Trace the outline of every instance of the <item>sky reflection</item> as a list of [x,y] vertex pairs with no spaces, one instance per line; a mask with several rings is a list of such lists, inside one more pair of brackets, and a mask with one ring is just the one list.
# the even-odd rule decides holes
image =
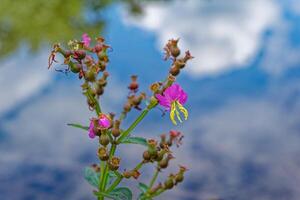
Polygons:
[[[215,0],[207,1],[188,0],[185,5],[179,1],[146,3],[144,7],[145,15],[136,17],[128,14],[124,4],[116,4],[106,9],[104,35],[113,48],[109,70],[111,74],[109,88],[113,92],[107,93],[103,101],[103,107],[108,111],[120,109],[127,91],[125,85],[129,82],[131,73],[138,74],[145,89],[152,81],[163,78],[169,65],[161,59],[163,43],[171,37],[180,37],[183,48],[188,48],[196,57],[192,64],[180,78],[183,87],[190,95],[187,106],[190,110],[190,120],[178,128],[185,133],[184,144],[176,156],[180,163],[188,163],[189,169],[185,184],[162,196],[163,200],[174,199],[207,200],[213,197],[228,200],[266,200],[299,199],[300,170],[299,118],[300,108],[300,37],[300,9],[298,0],[284,1],[269,0],[245,1],[231,0],[224,3]],[[79,82],[75,77],[47,70],[48,45],[41,48],[39,52],[32,56],[25,44],[12,55],[1,60],[0,79],[0,200],[39,199],[92,199],[91,188],[83,179],[82,172],[83,167],[96,161],[95,151],[97,144],[80,131],[65,126],[69,122],[78,122],[86,124],[91,114],[84,105],[85,101],[80,93]],[[148,115],[148,122],[137,128],[135,134],[157,135],[169,129],[174,128],[167,118],[161,118],[159,109]],[[123,163],[126,167],[135,161],[136,147],[130,147],[120,154],[132,155]],[[155,129],[156,133],[148,132]],[[144,176],[141,181],[148,179]],[[162,121],[163,125],[156,125]],[[13,186],[15,192],[10,191]]]

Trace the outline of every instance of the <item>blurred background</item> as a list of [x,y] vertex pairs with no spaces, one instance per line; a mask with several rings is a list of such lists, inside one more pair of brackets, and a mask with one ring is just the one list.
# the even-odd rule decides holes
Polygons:
[[[70,122],[78,122],[86,125],[93,114],[87,108],[80,89],[80,82],[74,75],[55,72],[59,65],[47,71],[47,59],[53,43],[57,42],[66,43],[69,39],[80,38],[82,33],[86,32],[93,36],[103,35],[112,47],[108,69],[110,73],[110,81],[101,105],[107,113],[113,111],[118,114],[124,104],[131,73],[139,75],[140,89],[148,90],[149,83],[164,78],[171,63],[163,61],[162,49],[167,39],[180,37],[180,47],[184,50],[189,49],[195,57],[190,63],[178,80],[189,94],[187,105],[190,113],[189,121],[176,127],[172,125],[168,117],[161,117],[161,112],[157,109],[152,112],[133,134],[150,136],[154,138],[171,129],[178,129],[185,134],[183,146],[176,151],[177,162],[187,165],[189,169],[185,182],[159,198],[165,200],[207,200],[211,199],[234,200],[299,200],[300,193],[300,0],[294,0],[225,0],[152,0],[147,1],[129,0],[60,0],[45,1],[41,0],[0,0],[0,200],[34,200],[38,199],[53,200],[69,199],[78,200],[94,199],[91,188],[83,177],[83,167],[97,162],[96,153],[97,141],[89,139],[84,132],[66,126]],[[127,157],[122,160],[123,168],[130,167],[140,159],[143,148],[130,146],[116,153]],[[144,176],[139,181],[147,181],[152,168],[146,168]],[[133,111],[126,124],[136,116],[139,112]],[[135,180],[126,184],[135,185]],[[138,191],[134,190],[135,198]]]

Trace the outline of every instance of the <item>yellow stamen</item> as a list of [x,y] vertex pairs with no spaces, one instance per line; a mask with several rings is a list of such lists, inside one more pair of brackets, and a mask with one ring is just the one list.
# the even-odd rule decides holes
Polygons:
[[188,118],[188,112],[178,101],[177,103],[178,107],[181,112],[181,114],[182,112],[186,121]]
[[178,101],[174,101],[173,103],[172,101],[170,113],[170,118],[173,124],[177,125],[177,123],[175,119],[175,114],[176,116],[178,120],[178,121],[182,123],[182,118],[181,120],[180,111],[183,115],[185,120],[189,119],[188,118],[188,112]]
[[176,106],[174,102],[171,104],[170,118],[173,123],[173,124],[177,125],[177,123],[174,118],[175,118],[175,114]]

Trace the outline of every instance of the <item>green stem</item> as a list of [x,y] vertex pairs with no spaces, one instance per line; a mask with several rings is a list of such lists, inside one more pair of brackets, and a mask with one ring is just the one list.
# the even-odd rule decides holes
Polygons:
[[95,104],[95,111],[97,115],[98,117],[102,111],[101,112],[101,108],[99,102],[91,93],[89,89],[88,89],[86,93],[89,99],[90,98]]
[[103,171],[103,176],[101,177],[100,186],[100,191],[104,191],[105,189],[108,177],[108,161],[111,160],[111,159],[115,152],[116,148],[116,144],[114,142],[111,146],[109,157],[109,160],[107,161]]
[[144,163],[145,165],[145,162],[143,161],[141,162],[133,169],[138,170],[143,166]]
[[123,139],[127,137],[130,133],[139,123],[144,117],[148,114],[149,110],[150,109],[146,108],[131,125],[127,130],[123,132],[121,136],[118,138],[117,143],[123,142],[122,141]]
[[117,178],[108,189],[106,192],[106,193],[110,193],[113,189],[115,189],[116,186],[122,181],[123,177],[124,176],[119,173],[115,173],[117,174]]
[[157,178],[160,171],[161,170],[157,167],[155,172],[152,178],[148,187],[149,188],[148,191],[148,193],[153,186]]
[[[101,183],[102,178],[103,180],[104,172],[105,165],[104,161],[101,161],[101,166],[100,171],[101,169],[100,175],[100,179],[99,177],[100,181],[99,188],[99,192],[102,192]],[[98,200],[103,200],[104,198],[104,196],[98,195]]]

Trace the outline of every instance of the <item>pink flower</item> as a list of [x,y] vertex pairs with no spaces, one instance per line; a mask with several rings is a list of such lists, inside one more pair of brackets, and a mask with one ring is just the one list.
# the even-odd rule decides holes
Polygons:
[[84,46],[89,47],[91,40],[91,38],[87,35],[89,34],[85,33],[82,35],[82,41],[84,45]]
[[95,121],[93,118],[90,122],[89,128],[88,132],[89,130],[89,137],[93,139],[93,137],[94,139],[96,135],[95,132]]
[[172,122],[176,125],[177,123],[175,119],[175,115],[180,122],[182,122],[179,111],[184,115],[185,120],[187,120],[188,116],[188,112],[183,106],[187,100],[187,95],[183,90],[179,84],[174,84],[169,87],[163,92],[163,95],[160,94],[156,94],[156,98],[158,99],[160,105],[166,108],[166,110],[170,111],[170,118]]
[[106,115],[104,114],[100,114],[99,119],[99,123],[100,127],[105,129],[110,127],[111,126],[111,122],[110,118]]

